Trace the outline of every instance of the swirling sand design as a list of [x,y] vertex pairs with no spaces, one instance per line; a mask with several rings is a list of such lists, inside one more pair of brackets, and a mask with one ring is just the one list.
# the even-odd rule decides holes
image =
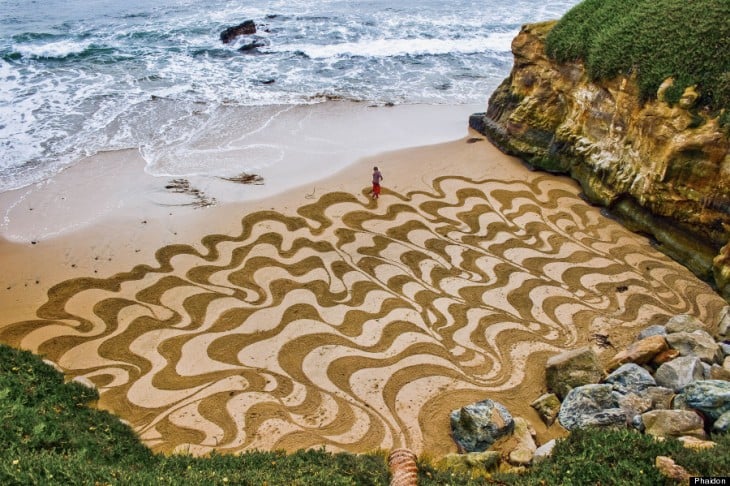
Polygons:
[[432,190],[402,194],[386,191],[377,205],[362,195],[331,193],[299,209],[297,217],[267,210],[245,216],[239,236],[208,235],[197,246],[173,245],[158,249],[156,267],[141,265],[109,278],[77,278],[54,285],[36,318],[2,328],[1,341],[31,349],[59,363],[70,375],[87,377],[101,389],[100,404],[130,422],[146,443],[158,451],[234,452],[243,450],[316,447],[357,452],[402,447],[438,454],[453,451],[448,422],[448,411],[488,396],[499,400],[518,415],[530,415],[528,403],[542,392],[543,364],[549,355],[589,342],[592,333],[631,330],[678,312],[713,320],[724,303],[705,284],[579,199],[575,192],[549,176],[540,176],[527,183],[445,177],[433,181]]

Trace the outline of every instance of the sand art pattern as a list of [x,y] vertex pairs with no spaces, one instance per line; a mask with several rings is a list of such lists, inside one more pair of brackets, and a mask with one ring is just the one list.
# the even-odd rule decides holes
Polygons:
[[401,194],[385,191],[377,206],[362,195],[331,193],[299,209],[297,217],[266,210],[244,217],[240,236],[209,235],[198,246],[170,245],[157,251],[158,267],[143,265],[105,279],[83,278],[65,281],[52,288],[36,319],[6,326],[0,333],[1,341],[33,350],[59,363],[69,375],[89,377],[100,389],[100,405],[128,420],[148,445],[160,451],[230,452],[248,449],[319,447],[357,452],[397,447],[446,452],[453,447],[448,435],[448,412],[487,395],[523,411],[528,408],[516,391],[541,378],[544,360],[561,350],[589,342],[591,334],[642,325],[671,314],[688,312],[711,321],[725,303],[692,275],[579,199],[575,190],[552,177],[542,175],[521,183],[446,177],[434,181],[432,190]]

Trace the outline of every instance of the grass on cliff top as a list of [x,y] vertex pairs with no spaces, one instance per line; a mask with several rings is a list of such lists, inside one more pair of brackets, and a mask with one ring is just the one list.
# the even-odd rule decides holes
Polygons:
[[[346,453],[334,454],[316,450],[302,451],[292,454],[280,452],[250,452],[239,455],[213,455],[201,458],[185,455],[167,456],[153,453],[141,444],[132,430],[110,414],[87,406],[98,398],[96,392],[74,383],[64,384],[62,375],[32,354],[0,344],[0,485],[108,484],[133,485],[387,485],[389,478],[384,454],[355,455]],[[552,457],[522,475],[500,475],[491,480],[434,468],[428,461],[419,461],[419,482],[421,486],[497,484],[659,484],[664,481],[652,467],[655,455],[669,455],[693,472],[708,476],[727,475],[730,470],[730,435],[718,438],[719,444],[713,451],[695,452],[683,449],[679,443],[671,440],[659,443],[646,436],[626,430],[614,431],[585,431],[572,434],[567,440],[559,442]]]
[[676,102],[687,86],[697,85],[700,96],[700,104],[718,110],[730,108],[730,0],[585,0],[564,15],[548,35],[546,45],[547,54],[560,62],[580,59],[584,61],[588,75],[594,80],[609,79],[621,74],[636,74],[642,100],[654,99],[661,83],[670,76],[675,79],[674,87],[666,94],[668,102]]

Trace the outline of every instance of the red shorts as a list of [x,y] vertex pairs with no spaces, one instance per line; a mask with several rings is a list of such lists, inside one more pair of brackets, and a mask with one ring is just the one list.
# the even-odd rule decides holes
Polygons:
[[380,184],[374,183],[373,184],[372,191],[374,195],[378,195],[379,196],[381,191],[381,187]]

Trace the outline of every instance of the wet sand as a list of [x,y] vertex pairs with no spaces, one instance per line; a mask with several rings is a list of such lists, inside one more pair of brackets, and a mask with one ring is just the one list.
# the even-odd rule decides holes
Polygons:
[[[53,232],[53,217],[36,237],[32,197],[0,200],[12,218],[1,244],[0,341],[39,353],[59,364],[70,377],[83,376],[95,383],[101,394],[99,405],[129,421],[147,445],[158,451],[195,453],[314,447],[357,452],[404,447],[435,457],[457,450],[449,435],[449,411],[477,400],[491,397],[534,424],[541,442],[564,433],[557,425],[547,429],[528,404],[544,392],[544,362],[556,352],[590,344],[606,359],[616,351],[598,345],[602,334],[617,348],[628,343],[641,328],[687,312],[713,325],[725,302],[690,272],[653,249],[645,238],[632,234],[580,199],[578,186],[569,179],[530,171],[465,128],[464,135],[449,142],[369,155],[331,175],[312,179],[266,198],[234,201],[218,195],[215,205],[195,208],[193,195],[168,191],[169,179],[146,175],[132,151],[101,154],[107,172],[125,166],[109,189],[122,209],[106,211],[69,231]],[[103,207],[111,198],[83,199],[81,191],[107,186],[103,170],[96,183],[91,167],[80,167],[38,191],[48,208],[63,196]],[[384,172],[383,193],[379,201],[370,200],[368,183],[373,164]],[[202,192],[221,195],[211,185]]]

